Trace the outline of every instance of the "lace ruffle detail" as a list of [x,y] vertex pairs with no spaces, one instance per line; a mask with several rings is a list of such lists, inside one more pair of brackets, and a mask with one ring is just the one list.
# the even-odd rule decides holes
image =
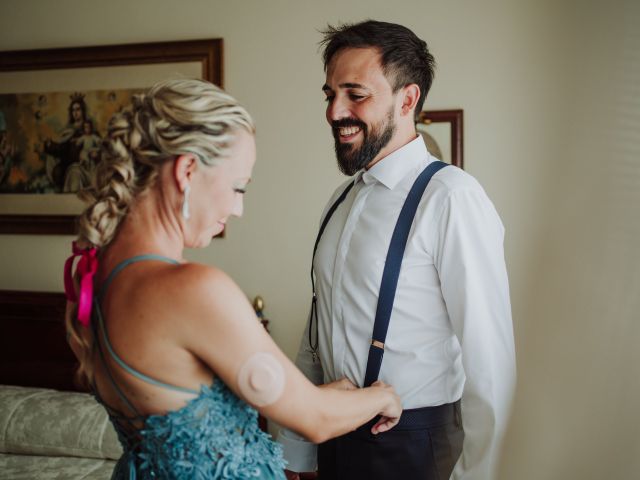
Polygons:
[[127,452],[134,457],[139,478],[220,480],[225,479],[284,479],[283,470],[285,466],[281,446],[273,441],[269,435],[259,429],[256,410],[237,397],[218,379],[212,387],[203,386],[199,395],[182,408],[163,415],[153,415],[146,418],[144,428],[140,430],[140,441],[134,452]]

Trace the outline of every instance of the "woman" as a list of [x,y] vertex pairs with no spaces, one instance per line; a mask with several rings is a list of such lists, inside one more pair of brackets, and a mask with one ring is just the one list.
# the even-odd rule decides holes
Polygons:
[[380,383],[366,389],[353,389],[347,380],[319,388],[311,384],[291,363],[261,327],[243,293],[225,273],[213,267],[186,262],[183,258],[184,247],[204,247],[223,229],[229,216],[242,216],[244,194],[255,160],[254,126],[249,115],[231,96],[203,80],[174,80],[160,83],[134,101],[133,111],[113,117],[93,188],[83,194],[90,204],[79,219],[80,231],[73,255],[81,257],[76,275],[79,286],[73,287],[70,258],[64,270],[70,305],[67,322],[71,346],[80,361],[80,371],[108,410],[125,452],[114,472],[114,478],[201,478],[205,479],[284,478],[280,448],[257,428],[256,412],[247,402],[268,418],[317,442],[345,433],[381,414],[372,432],[383,432],[396,424],[402,408],[392,388]]

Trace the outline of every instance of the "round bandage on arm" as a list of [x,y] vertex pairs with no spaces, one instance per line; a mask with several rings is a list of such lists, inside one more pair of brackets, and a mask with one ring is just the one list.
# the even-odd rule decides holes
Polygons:
[[283,395],[285,384],[285,374],[284,369],[280,362],[272,354],[263,352],[258,352],[249,357],[240,369],[238,375],[238,388],[247,401],[259,407],[270,405],[277,401]]

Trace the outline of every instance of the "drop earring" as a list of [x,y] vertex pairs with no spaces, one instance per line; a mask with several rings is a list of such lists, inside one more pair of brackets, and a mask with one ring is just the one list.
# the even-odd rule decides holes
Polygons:
[[184,192],[184,196],[181,214],[182,212],[182,217],[186,220],[190,219],[189,200],[190,187],[188,184],[185,188]]

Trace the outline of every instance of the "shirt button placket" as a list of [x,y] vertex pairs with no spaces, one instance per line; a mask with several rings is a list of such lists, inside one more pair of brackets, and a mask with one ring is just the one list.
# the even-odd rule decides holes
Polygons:
[[332,314],[333,336],[332,341],[334,353],[334,365],[336,376],[341,379],[345,374],[346,342],[346,321],[344,313],[343,285],[344,271],[352,237],[356,227],[367,196],[370,189],[369,185],[362,185],[360,189],[356,191],[356,196],[346,220],[337,250],[333,281],[332,302]]

